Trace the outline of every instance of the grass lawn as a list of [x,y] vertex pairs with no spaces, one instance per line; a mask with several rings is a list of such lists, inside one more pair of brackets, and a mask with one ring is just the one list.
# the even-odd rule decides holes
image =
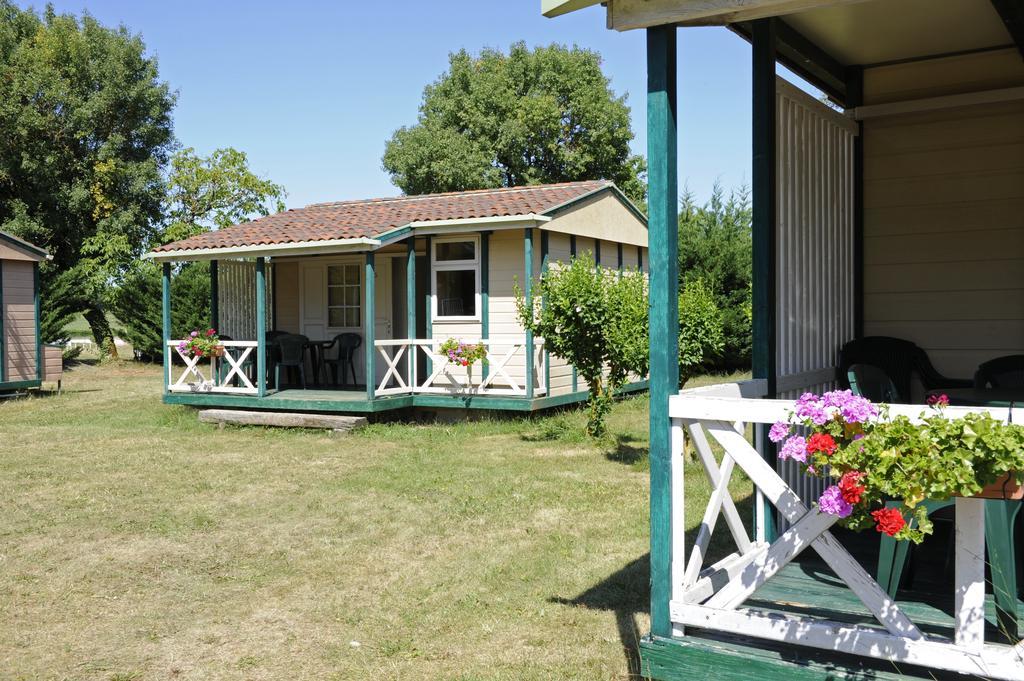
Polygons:
[[[455,425],[376,424],[357,434],[335,439],[315,431],[227,428],[199,424],[191,408],[161,405],[159,368],[117,362],[101,366],[80,365],[66,374],[63,395],[0,402],[0,629],[0,677],[24,679],[624,679],[635,670],[635,641],[647,628],[648,481],[646,459],[647,400],[642,397],[618,403],[610,421],[615,440],[597,444],[581,438],[583,416],[573,411],[525,420],[487,420]],[[690,524],[698,523],[709,489],[696,468],[688,478],[687,511]],[[750,485],[737,477],[733,495],[749,503]]]

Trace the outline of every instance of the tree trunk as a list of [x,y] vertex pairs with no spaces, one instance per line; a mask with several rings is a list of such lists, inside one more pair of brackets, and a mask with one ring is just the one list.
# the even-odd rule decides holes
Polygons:
[[117,358],[118,356],[112,330],[103,309],[97,306],[88,309],[82,314],[92,330],[94,339],[101,354],[101,358],[105,353],[108,358]]

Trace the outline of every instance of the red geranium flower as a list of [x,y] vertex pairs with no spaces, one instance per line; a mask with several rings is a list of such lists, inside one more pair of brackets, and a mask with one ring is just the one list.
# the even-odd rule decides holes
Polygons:
[[931,395],[927,397],[926,401],[928,405],[942,407],[947,406],[950,404],[948,396],[945,394],[941,394],[937,395]]
[[852,505],[859,503],[865,490],[864,486],[859,484],[864,474],[856,471],[849,471],[842,476],[838,483],[839,488],[843,498],[846,502]]
[[901,530],[906,524],[906,522],[898,508],[883,508],[870,513],[876,522],[876,530],[892,537]]
[[214,329],[210,328],[206,333],[207,337],[212,336],[216,333]]
[[808,438],[806,446],[807,451],[812,454],[818,452],[822,452],[829,456],[835,452],[838,446],[832,436],[826,433],[815,433]]

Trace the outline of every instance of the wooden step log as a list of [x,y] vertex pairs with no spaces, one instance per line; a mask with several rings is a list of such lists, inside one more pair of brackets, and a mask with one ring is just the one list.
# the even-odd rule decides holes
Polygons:
[[208,409],[199,411],[198,418],[200,422],[217,424],[222,428],[225,424],[240,425],[248,425],[268,427],[309,428],[333,430],[335,434],[342,434],[364,427],[368,422],[366,417],[358,416],[313,414],[290,412],[258,411],[248,411],[224,409]]

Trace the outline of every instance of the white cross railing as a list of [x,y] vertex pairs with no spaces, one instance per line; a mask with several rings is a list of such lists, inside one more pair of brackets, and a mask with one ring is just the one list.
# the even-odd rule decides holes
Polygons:
[[221,341],[224,351],[223,356],[191,357],[179,349],[182,340],[170,340],[167,344],[169,352],[178,357],[184,362],[184,366],[175,366],[173,362],[168,363],[166,382],[168,392],[209,392],[250,395],[257,395],[259,391],[250,376],[250,365],[255,368],[258,341]]
[[[686,626],[1010,681],[1024,681],[1024,642],[1008,645],[985,641],[984,499],[956,498],[955,620],[952,638],[924,633],[829,531],[839,517],[822,513],[796,493],[744,437],[745,423],[768,424],[788,419],[794,401],[744,398],[742,383],[687,390],[669,399],[672,424],[671,489],[672,593],[669,608],[674,636],[684,637]],[[879,621],[876,627],[741,607],[755,591],[810,546]],[[761,498],[770,502],[791,526],[772,543],[749,537],[728,490],[730,476],[739,467],[751,478]],[[691,552],[686,551],[683,489],[684,438],[689,437],[713,489]],[[738,551],[705,568],[704,560],[717,519],[722,514]],[[973,411],[987,411],[997,418],[1008,419],[1010,410],[948,407],[945,413],[952,417]],[[890,414],[919,419],[923,407],[914,405],[890,405]],[[711,448],[712,440],[724,450],[720,464]]]
[[[525,376],[525,360],[527,345],[525,341],[466,341],[485,345],[487,352],[486,376],[483,363],[478,363],[469,369],[453,364],[438,349],[443,341],[428,339],[375,340],[375,345],[384,362],[385,371],[375,390],[375,395],[422,394],[426,393],[507,396],[527,396],[527,380],[533,380],[533,394],[540,397],[547,394],[544,345],[543,339],[534,339],[534,377]],[[428,373],[421,382],[417,365],[419,352],[430,361]]]

